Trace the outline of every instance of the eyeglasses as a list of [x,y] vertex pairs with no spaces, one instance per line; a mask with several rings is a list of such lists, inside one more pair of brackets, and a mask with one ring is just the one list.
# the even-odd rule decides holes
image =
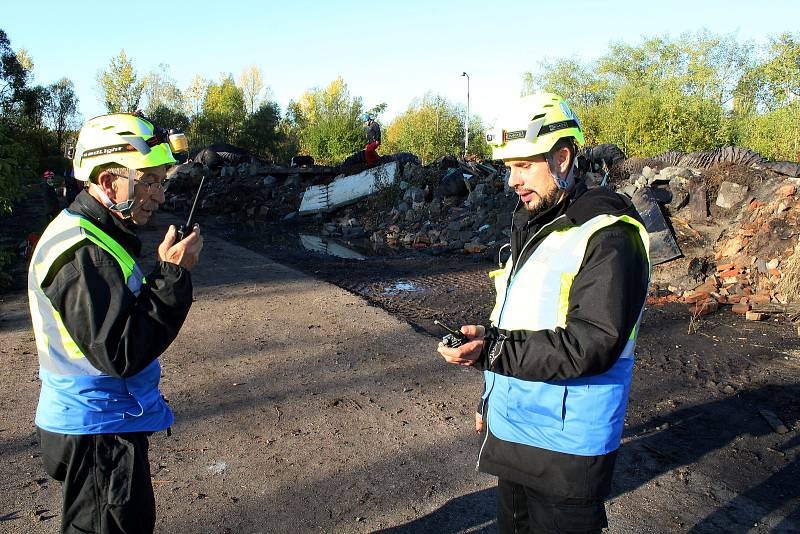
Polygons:
[[161,180],[154,182],[144,182],[140,180],[135,180],[135,183],[143,187],[146,193],[156,192],[160,192],[164,191],[168,179],[165,178]]
[[[134,180],[134,183],[141,186],[148,194],[152,192],[155,193],[164,191],[166,185],[168,181],[168,177],[161,180],[154,182],[146,182],[139,180]],[[110,173],[114,176],[121,178],[129,179],[129,177],[120,174]]]

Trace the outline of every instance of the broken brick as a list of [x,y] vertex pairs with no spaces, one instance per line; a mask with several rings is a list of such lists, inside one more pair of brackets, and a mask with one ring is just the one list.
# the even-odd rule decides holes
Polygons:
[[687,296],[684,297],[684,302],[691,304],[710,298],[710,291],[699,291],[695,290]]
[[744,315],[745,314],[749,311],[751,310],[751,306],[748,304],[744,304],[740,303],[732,306],[731,310],[735,313]]
[[794,196],[797,191],[797,187],[791,183],[780,188],[778,191],[779,196],[786,197]]
[[694,305],[689,307],[689,310],[692,315],[706,315],[714,312],[718,310],[719,304],[717,301],[712,298],[707,299]]

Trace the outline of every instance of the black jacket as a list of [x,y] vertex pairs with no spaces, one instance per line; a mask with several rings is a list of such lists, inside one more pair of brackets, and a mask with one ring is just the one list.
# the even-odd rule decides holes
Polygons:
[[[192,285],[190,272],[175,264],[161,262],[153,272],[146,276],[146,282],[137,298],[127,286],[124,275],[117,261],[107,251],[85,239],[75,248],[61,256],[42,285],[43,291],[61,317],[66,328],[90,363],[105,374],[117,377],[127,377],[138,373],[165,351],[177,335],[188,313],[192,300]],[[113,215],[84,190],[67,209],[91,220],[135,257],[141,252],[141,242],[125,223]]]
[[367,145],[375,141],[377,141],[379,145],[381,142],[381,128],[377,122],[374,121],[365,128],[367,136]]
[[[649,281],[649,266],[644,246],[637,230],[630,224],[618,222],[597,232],[589,241],[584,259],[570,289],[566,329],[530,331],[523,330],[507,331],[488,326],[485,350],[475,367],[525,380],[540,381],[560,380],[600,374],[613,367],[621,353],[644,305]],[[479,469],[550,494],[580,498],[601,498],[608,495],[616,452],[594,457],[576,456],[503,441],[494,437],[487,428],[487,440],[479,459]],[[588,189],[579,181],[575,191],[568,200],[533,218],[521,207],[514,213],[511,246],[515,272],[526,262],[548,234],[554,230],[582,224],[600,214],[627,215],[642,221],[630,201],[604,188]]]

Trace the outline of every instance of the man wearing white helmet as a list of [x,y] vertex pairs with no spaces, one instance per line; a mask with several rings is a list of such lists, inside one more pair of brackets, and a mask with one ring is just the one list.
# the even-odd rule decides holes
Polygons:
[[496,158],[505,161],[510,170],[509,184],[520,198],[513,216],[510,259],[491,275],[498,293],[488,326],[468,325],[461,328],[468,340],[458,348],[440,345],[438,350],[449,363],[475,367],[484,371],[485,387],[476,421],[476,431],[485,430],[478,460],[479,470],[498,476],[498,524],[500,532],[599,533],[607,524],[604,502],[610,491],[613,469],[621,437],[632,374],[635,341],[649,282],[648,235],[637,212],[625,198],[604,188],[588,189],[577,174],[576,155],[585,138],[578,120],[563,98],[547,92],[522,98],[510,116],[488,138]]
[[148,458],[148,435],[170,428],[174,418],[158,389],[161,372],[158,358],[177,336],[192,303],[191,268],[197,263],[203,243],[199,228],[177,243],[175,227],[171,225],[157,251],[159,264],[146,278],[136,260],[142,245],[134,232],[135,226],[145,224],[163,201],[167,167],[175,163],[171,149],[185,149],[185,136],[167,134],[139,115],[113,114],[90,119],[80,131],[73,161],[76,179],[88,186],[53,220],[42,235],[33,254],[28,277],[29,300],[40,365],[41,392],[35,422],[39,432],[44,466],[49,475],[62,482],[63,504],[61,532],[146,533],[154,531],[155,507]]

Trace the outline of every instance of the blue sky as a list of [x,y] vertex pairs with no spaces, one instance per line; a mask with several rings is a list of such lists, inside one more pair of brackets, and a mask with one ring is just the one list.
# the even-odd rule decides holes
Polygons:
[[384,122],[405,110],[412,99],[432,90],[459,104],[466,101],[466,79],[460,75],[465,70],[470,76],[470,109],[491,123],[504,103],[519,94],[523,72],[535,69],[539,60],[573,56],[588,61],[603,55],[610,42],[639,43],[643,36],[672,35],[706,29],[716,34],[729,34],[761,44],[784,31],[800,32],[800,3],[796,0],[754,1],[668,1],[655,8],[633,0],[548,2],[530,0],[437,2],[416,0],[393,2],[308,1],[151,2],[47,1],[22,2],[17,0],[3,6],[0,27],[8,33],[13,49],[26,48],[34,61],[35,83],[48,84],[65,75],[74,81],[84,119],[104,112],[96,90],[96,75],[124,48],[140,76],[166,62],[179,87],[185,88],[196,73],[213,80],[230,71],[235,76],[248,65],[257,64],[282,109],[309,88],[323,86],[341,75],[354,95],[361,96],[367,108],[384,101],[388,104]]

